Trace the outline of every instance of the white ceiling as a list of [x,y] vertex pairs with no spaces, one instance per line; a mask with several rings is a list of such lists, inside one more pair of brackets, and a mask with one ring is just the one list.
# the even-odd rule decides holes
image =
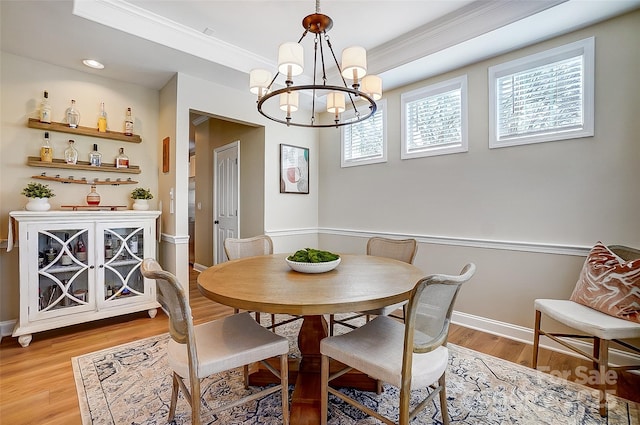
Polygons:
[[[259,67],[275,70],[278,45],[286,41],[297,41],[302,33],[302,19],[315,11],[315,0],[274,1],[258,0],[43,0],[0,0],[1,46],[3,51],[114,79],[159,89],[178,71],[241,89],[247,88],[248,73],[252,68]],[[348,45],[360,45],[368,49],[369,71],[382,75],[385,89],[390,89],[579,28],[640,7],[640,0],[369,0],[323,0],[320,11],[333,19],[334,27],[329,33],[337,56]],[[106,64],[103,71],[90,70],[81,64],[83,58],[94,58]],[[308,36],[304,43],[307,58],[311,56],[312,38]]]

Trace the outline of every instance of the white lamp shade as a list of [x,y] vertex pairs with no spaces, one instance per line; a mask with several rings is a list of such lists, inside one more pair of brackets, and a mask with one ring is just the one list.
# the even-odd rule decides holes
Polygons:
[[302,74],[303,68],[304,51],[301,44],[293,42],[288,42],[281,45],[280,44],[278,58],[278,68],[279,72],[285,75],[296,76]]
[[284,111],[294,112],[298,110],[298,92],[296,91],[289,92],[280,94],[280,109]]
[[360,91],[368,95],[374,99],[374,101],[381,99],[382,95],[382,80],[379,76],[375,75],[366,75],[361,82]]
[[345,98],[343,93],[339,92],[332,92],[327,95],[327,111],[331,113],[335,113],[336,114],[344,112],[345,108]]
[[343,77],[350,79],[362,79],[366,74],[367,70],[366,51],[363,47],[357,46],[353,46],[344,49],[342,53],[342,65],[341,65]]
[[272,75],[269,71],[261,69],[254,69],[250,71],[250,92],[254,94],[265,94],[268,87],[272,79]]

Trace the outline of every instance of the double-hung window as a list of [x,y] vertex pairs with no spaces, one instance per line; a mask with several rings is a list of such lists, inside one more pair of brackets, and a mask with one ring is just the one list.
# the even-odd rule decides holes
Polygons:
[[463,76],[408,92],[401,95],[402,145],[401,158],[406,159],[429,156],[448,154],[468,151],[467,108],[467,75]]
[[489,147],[493,148],[593,136],[594,131],[594,37],[505,63],[489,68]]
[[[375,114],[371,117],[361,122],[343,126],[341,134],[342,167],[346,167],[377,163],[386,162],[387,158],[386,115],[386,100],[384,99],[377,102],[377,109]],[[348,112],[344,112],[343,118],[346,122],[355,120],[352,112],[350,118]]]

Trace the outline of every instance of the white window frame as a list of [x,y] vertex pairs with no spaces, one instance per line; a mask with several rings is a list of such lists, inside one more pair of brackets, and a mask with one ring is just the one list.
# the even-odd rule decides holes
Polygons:
[[[408,92],[401,95],[401,159],[408,159],[449,154],[459,153],[468,151],[468,102],[467,75],[463,75],[452,79]],[[445,145],[438,145],[427,147],[417,150],[409,151],[407,136],[407,129],[409,124],[406,112],[408,103],[449,92],[454,90],[460,90],[460,111],[461,129],[460,140],[455,143],[449,143]]]
[[[489,148],[497,148],[520,145],[556,141],[594,136],[594,70],[595,42],[594,37],[585,39],[542,52],[488,68],[489,88]],[[498,135],[499,126],[498,119],[499,115],[498,106],[498,79],[502,77],[568,59],[582,55],[583,65],[582,108],[582,126],[572,129],[552,129],[543,133],[515,135],[507,137]]]
[[[377,100],[377,109],[375,115],[382,114],[382,151],[381,156],[373,158],[353,159],[346,160],[345,149],[345,126],[342,127],[341,132],[341,167],[348,167],[366,165],[387,162],[387,106],[386,99]],[[346,121],[355,117],[354,110],[343,112],[342,120]],[[370,118],[355,125],[365,125],[373,118]]]

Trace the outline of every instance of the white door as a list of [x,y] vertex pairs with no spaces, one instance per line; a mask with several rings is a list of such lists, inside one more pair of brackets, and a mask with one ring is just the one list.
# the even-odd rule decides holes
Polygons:
[[214,162],[215,166],[214,177],[214,235],[213,239],[214,247],[214,265],[226,261],[226,257],[223,245],[224,240],[228,237],[239,237],[239,141],[234,142],[214,150]]

